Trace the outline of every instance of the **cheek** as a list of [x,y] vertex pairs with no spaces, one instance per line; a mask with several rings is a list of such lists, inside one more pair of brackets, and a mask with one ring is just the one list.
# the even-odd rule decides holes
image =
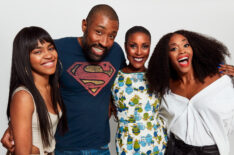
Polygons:
[[88,34],[87,40],[91,43],[95,42],[101,38],[94,32],[90,32],[92,33]]
[[190,54],[191,60],[193,56],[193,51],[191,47]]
[[169,53],[169,59],[173,65],[174,64],[175,64],[177,60],[176,58],[176,54],[174,53]]
[[56,65],[58,62],[58,55],[56,51],[54,56],[56,61]]
[[33,66],[40,63],[41,59],[39,56],[31,55],[30,56],[30,62],[31,66]]
[[58,58],[58,54],[57,51],[54,51],[54,54],[53,54],[56,60]]
[[135,54],[136,50],[132,48],[128,47],[127,50],[127,56],[133,56]]
[[107,48],[109,49],[113,46],[114,42],[114,40],[113,39],[109,39],[108,43],[109,43]]
[[34,56],[30,56],[30,65],[32,70],[36,70],[37,67],[38,69],[37,65],[38,67],[40,62],[38,58]]
[[147,50],[143,50],[143,55],[148,58],[150,51],[150,49],[145,49]]

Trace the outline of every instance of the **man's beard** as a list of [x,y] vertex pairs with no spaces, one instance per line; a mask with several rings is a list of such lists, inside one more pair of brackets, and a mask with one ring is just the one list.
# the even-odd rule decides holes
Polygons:
[[[109,49],[106,47],[104,47],[100,44],[94,44],[88,45],[84,39],[83,42],[83,47],[82,47],[85,57],[89,60],[96,62],[100,62],[108,53]],[[92,48],[94,48],[92,47],[99,48],[103,49],[103,54],[101,55],[96,55],[96,54],[92,52]]]

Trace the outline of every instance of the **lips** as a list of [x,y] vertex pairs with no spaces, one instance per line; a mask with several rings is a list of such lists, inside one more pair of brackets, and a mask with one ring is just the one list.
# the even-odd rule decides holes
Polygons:
[[178,57],[177,62],[178,60],[179,65],[182,67],[187,67],[189,64],[189,56],[187,55],[183,56]]
[[48,61],[41,64],[43,66],[49,68],[54,67],[55,63],[55,61],[53,59],[52,61]]
[[145,60],[144,57],[133,57],[133,60],[136,62],[140,63],[144,61]]
[[133,59],[138,62],[142,62],[143,60],[143,58],[139,58],[135,57]]
[[92,50],[95,55],[102,56],[103,55],[105,50],[103,49],[101,49],[96,47],[92,47]]

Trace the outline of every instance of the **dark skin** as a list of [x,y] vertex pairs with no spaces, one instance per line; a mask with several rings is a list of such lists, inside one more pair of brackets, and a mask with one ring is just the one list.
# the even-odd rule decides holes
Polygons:
[[116,37],[119,25],[118,26],[118,21],[112,20],[111,20],[106,16],[101,13],[97,13],[93,18],[92,22],[89,23],[85,20],[82,21],[82,30],[84,34],[83,36],[78,38],[78,41],[82,48],[84,48],[84,46],[88,46],[87,52],[89,57],[91,61],[100,61],[105,55],[112,46],[114,42],[115,37]]
[[[94,15],[92,22],[89,23],[85,20],[82,21],[82,30],[85,34],[81,37],[78,37],[77,40],[83,49],[83,46],[84,43],[89,46],[91,46],[90,52],[89,57],[91,61],[100,61],[105,52],[104,51],[105,48],[110,49],[112,46],[114,42],[115,37],[117,34],[119,26],[119,24],[117,20],[112,20],[107,17],[104,13],[100,12],[99,12]],[[7,148],[9,152],[14,152],[15,148],[14,144],[14,140],[11,127],[10,124],[8,129],[7,129],[2,137],[1,142],[3,146],[3,147]],[[96,45],[93,47],[90,45]]]
[[225,64],[220,64],[220,66],[219,70],[221,75],[226,75],[224,74],[232,76],[233,78],[234,74],[234,66]]
[[[113,44],[114,40],[112,42],[113,35],[116,35],[118,30],[118,23],[117,21],[113,22],[116,23],[114,27],[116,27],[111,31],[110,32],[108,28],[108,33],[103,33],[106,34],[101,36],[100,39],[97,35],[95,38],[99,38],[94,40],[90,38],[87,39],[90,41],[90,45],[92,43],[97,43],[102,45],[108,48],[109,46],[110,48]],[[204,88],[198,86],[202,84],[195,80],[196,81],[194,81],[190,81],[190,83],[185,83],[180,85],[181,88],[178,89],[178,95],[179,93],[180,95],[180,91],[187,90],[191,89],[193,86],[194,91],[186,94],[181,94],[186,96],[189,98],[190,98]],[[13,136],[10,129],[6,130],[1,140],[2,145],[10,151],[13,152],[14,150],[14,145]],[[220,75],[225,74],[229,75],[234,76],[234,67],[229,65],[219,65],[222,67],[218,69],[221,71],[223,71]],[[86,20],[83,20],[82,25],[82,29],[84,33],[86,30],[93,30],[94,27],[87,24]],[[210,82],[211,84],[214,79],[215,81],[216,74],[213,78],[209,79],[209,76],[207,80],[207,84],[208,86]],[[82,43],[85,37],[83,36],[81,37],[79,37],[78,40],[82,47]],[[97,31],[92,31],[94,36],[100,33],[99,30]],[[173,84],[178,85],[180,81],[178,81],[176,82],[171,84],[172,89],[173,91]],[[103,20],[109,22],[112,20],[107,19],[109,20]],[[107,29],[103,28],[105,29],[100,29],[106,31]],[[91,35],[88,35],[88,37],[91,37]],[[176,94],[176,90],[174,90],[175,92]],[[90,31],[88,31],[89,34]]]
[[207,77],[204,79],[204,83],[202,83],[197,79],[193,79],[187,80],[189,79],[185,78],[182,80],[176,80],[178,81],[172,80],[170,82],[170,88],[172,91],[172,92],[181,96],[185,97],[190,100],[193,97],[198,93],[208,86],[209,85],[218,79],[222,75],[217,74],[216,75],[211,77]]
[[[171,63],[173,67],[177,72],[178,76],[179,74],[179,79],[177,80],[170,80],[170,88],[172,92],[181,96],[185,97],[190,100],[190,99],[209,85],[218,79],[223,75],[219,74],[216,74],[211,76],[207,76],[204,80],[203,82],[199,81],[194,75],[194,71],[192,63],[193,54],[193,50],[188,41],[185,37],[179,34],[174,34],[171,38],[169,42],[169,56]],[[185,61],[180,61],[183,60]]]

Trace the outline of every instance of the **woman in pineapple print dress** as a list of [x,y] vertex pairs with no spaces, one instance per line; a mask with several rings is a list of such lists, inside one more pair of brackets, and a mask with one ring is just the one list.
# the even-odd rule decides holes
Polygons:
[[128,60],[130,64],[119,71],[114,83],[112,90],[113,98],[113,102],[117,112],[116,117],[118,121],[118,130],[116,136],[116,140],[117,150],[118,154],[123,155],[127,154],[132,155],[143,155],[141,154],[150,155],[158,154],[160,155],[164,154],[166,146],[167,138],[164,128],[163,122],[159,116],[159,99],[154,95],[148,93],[147,83],[145,77],[145,70],[146,72],[145,63],[150,53],[151,36],[148,30],[143,27],[139,26],[134,26],[127,31],[125,38],[125,48]]

